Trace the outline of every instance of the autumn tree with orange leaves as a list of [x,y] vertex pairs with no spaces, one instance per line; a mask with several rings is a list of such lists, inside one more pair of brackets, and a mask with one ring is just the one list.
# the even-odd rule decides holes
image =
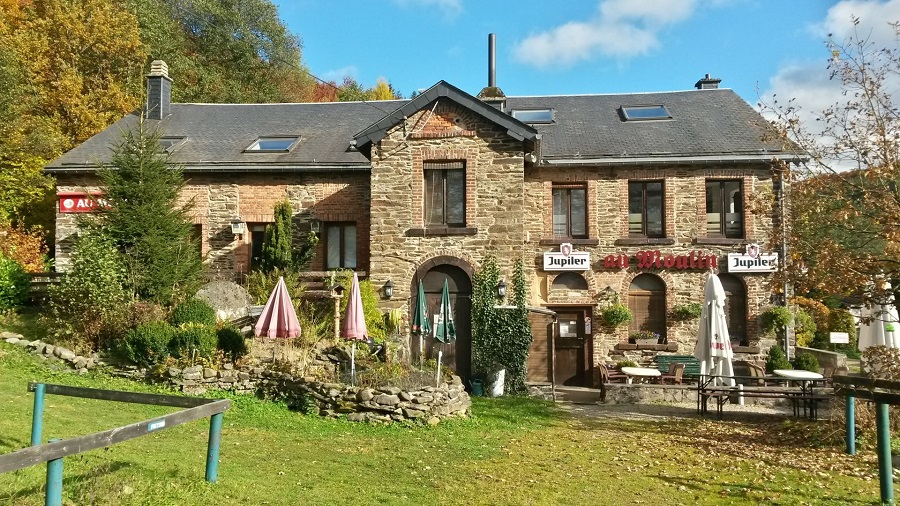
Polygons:
[[[814,121],[792,99],[785,104],[763,104],[763,112],[775,116],[774,124],[784,139],[793,141],[809,162],[790,168],[792,182],[788,209],[790,228],[787,234],[789,254],[783,274],[794,284],[796,292],[821,296],[858,297],[866,300],[881,299],[885,294],[878,292],[875,281],[880,278],[892,281],[895,288],[900,280],[900,96],[893,93],[900,81],[900,44],[882,48],[856,32],[844,41],[828,40],[831,58],[827,67],[831,79],[839,81],[843,94],[841,100],[823,110],[813,112]],[[897,23],[892,27],[900,33]]]

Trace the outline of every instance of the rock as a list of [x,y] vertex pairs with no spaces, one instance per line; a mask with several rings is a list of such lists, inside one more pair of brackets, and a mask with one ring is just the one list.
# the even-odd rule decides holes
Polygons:
[[347,414],[347,420],[353,422],[363,422],[367,421],[368,417],[366,413],[355,412]]
[[37,348],[39,345],[44,344],[39,340],[34,340],[27,343],[27,347],[33,348]]
[[88,369],[86,368],[79,368],[77,372],[78,372],[79,375],[83,375],[88,373]]
[[[183,379],[185,380],[185,384],[187,384],[187,381],[193,381],[202,379],[202,373],[198,371],[199,372],[192,372],[188,373],[188,372],[183,373]],[[193,384],[197,384],[195,383],[190,383]]]
[[228,370],[233,370],[234,366],[230,363],[226,363],[223,365],[223,369]]
[[434,397],[431,395],[424,394],[417,397],[413,400],[414,403],[421,404],[425,404],[430,403],[434,401]]
[[197,373],[198,374],[202,373],[203,368],[201,367],[203,366],[196,365],[198,366],[193,366],[183,369],[183,373],[186,374],[184,375]]
[[8,337],[4,340],[9,344],[14,344],[18,343],[20,339],[17,337]]
[[167,370],[168,377],[175,378],[181,375],[182,371],[181,369],[174,367],[169,367]]
[[453,375],[451,381],[451,385],[463,385],[462,381],[460,377],[456,375]]
[[72,351],[66,348],[60,347],[55,347],[53,354],[61,359],[66,360],[71,360],[75,358],[76,354]]
[[430,426],[434,426],[439,424],[440,423],[440,419],[438,417],[434,416],[427,420],[427,424]]
[[357,397],[360,402],[366,402],[372,400],[374,397],[374,390],[366,388],[368,389],[363,389],[358,392]]
[[250,375],[248,373],[244,372],[238,372],[238,379],[241,381],[249,381],[250,377]]
[[391,395],[398,395],[401,391],[401,389],[396,387],[386,387],[381,389],[380,390],[380,391],[386,394]]
[[212,307],[216,310],[217,316],[222,320],[239,318],[247,315],[249,307],[252,303],[252,299],[246,290],[238,284],[231,281],[220,280],[216,280],[203,285],[198,291],[195,296],[199,299],[206,301]]
[[30,342],[26,340],[22,339],[19,340],[19,341],[15,343],[18,346],[24,347],[28,347],[30,344]]
[[264,368],[260,367],[255,367],[251,369],[251,374],[256,375],[261,375],[265,370]]
[[78,356],[73,359],[73,364],[76,369],[82,369],[87,370],[86,365],[88,361],[88,359],[82,356]]
[[329,397],[334,398],[339,396],[341,391],[335,388],[329,388],[327,391],[326,396]]
[[395,395],[381,394],[374,397],[374,402],[380,405],[387,406],[392,406],[397,405],[400,401],[399,397]]
[[401,400],[406,402],[410,401],[414,398],[413,397],[409,392],[401,391],[398,395]]
[[2,331],[4,332],[0,332],[0,339],[15,339],[19,340],[24,339],[24,336],[20,334],[12,332],[6,331]]
[[202,375],[203,373],[203,378],[214,378],[217,376],[218,372],[217,370],[210,368],[203,368]]
[[412,419],[420,418],[426,415],[425,411],[415,409],[407,408],[403,408],[403,415],[407,418],[414,418]]

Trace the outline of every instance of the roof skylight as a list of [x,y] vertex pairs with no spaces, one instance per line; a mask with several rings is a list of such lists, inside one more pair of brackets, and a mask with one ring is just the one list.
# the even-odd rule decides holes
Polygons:
[[244,150],[247,151],[270,152],[288,152],[296,143],[300,137],[260,137]]
[[659,120],[672,119],[672,117],[663,105],[641,105],[637,106],[621,106],[620,109],[625,120],[628,121],[655,120]]
[[527,110],[513,110],[512,115],[514,118],[524,123],[552,123],[554,119],[554,111],[551,109],[529,109]]
[[159,141],[160,150],[166,153],[170,153],[183,143],[185,142],[186,137],[160,137],[158,143]]

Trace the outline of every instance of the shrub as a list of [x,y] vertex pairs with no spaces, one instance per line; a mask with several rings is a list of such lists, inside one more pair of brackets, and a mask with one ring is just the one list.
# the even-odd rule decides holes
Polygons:
[[19,263],[25,271],[34,273],[43,272],[47,266],[46,256],[47,248],[44,242],[42,229],[37,227],[27,232],[23,226],[13,227],[0,225],[0,254],[13,259]]
[[206,302],[195,298],[187,300],[176,306],[172,313],[171,320],[172,325],[177,326],[187,323],[194,323],[211,326],[215,326],[216,322],[215,310]]
[[794,368],[798,370],[802,370],[814,372],[818,372],[819,368],[819,364],[818,360],[815,355],[808,353],[800,353],[796,358],[794,362]]
[[233,327],[223,327],[217,331],[217,347],[221,350],[234,362],[246,354],[248,350],[246,344],[245,338],[243,334],[240,330]]
[[681,321],[696,319],[700,317],[702,310],[702,304],[694,302],[692,303],[674,305],[672,312],[672,319]]
[[246,278],[246,289],[255,304],[259,305],[264,304],[267,300],[278,281],[280,277],[284,277],[285,285],[295,306],[299,303],[300,297],[303,291],[303,287],[298,271],[291,269],[282,269],[276,268],[269,272],[257,271],[253,271],[248,274]]
[[193,361],[198,358],[210,360],[214,357],[218,344],[218,340],[215,328],[211,326],[198,323],[187,322],[181,325],[175,329],[173,338],[169,344],[169,349],[173,356]]
[[151,366],[163,362],[169,355],[169,346],[174,336],[174,328],[164,321],[149,321],[141,324],[127,332],[124,339],[124,354],[126,358],[135,363],[144,366]]
[[15,260],[0,253],[0,311],[15,310],[26,303],[31,280],[21,265]]
[[628,307],[619,302],[615,302],[602,311],[602,316],[604,321],[609,325],[613,327],[616,327],[633,319],[632,313]]
[[71,265],[61,282],[50,287],[50,307],[48,314],[50,337],[56,342],[64,342],[78,351],[95,351],[104,347],[105,331],[115,326],[113,322],[121,318],[121,313],[129,298],[123,287],[125,271],[121,257],[112,246],[111,241],[95,231],[88,229],[76,240],[71,258]]
[[798,346],[807,347],[812,343],[816,333],[817,326],[812,316],[811,316],[804,310],[798,309],[794,316],[795,322],[795,327],[796,343]]
[[156,303],[145,301],[135,301],[126,307],[121,324],[126,330],[135,328],[142,324],[167,320],[167,313],[166,309]]
[[782,306],[774,306],[769,308],[760,315],[760,322],[762,330],[769,334],[776,333],[783,333],[793,320],[793,317],[789,308]]
[[777,369],[793,369],[789,361],[788,361],[784,352],[779,346],[775,345],[770,348],[766,363],[766,372],[771,373]]

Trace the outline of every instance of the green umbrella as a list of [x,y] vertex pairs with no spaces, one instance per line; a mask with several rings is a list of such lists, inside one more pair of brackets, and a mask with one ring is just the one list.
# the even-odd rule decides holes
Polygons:
[[425,339],[431,332],[431,327],[428,320],[428,313],[422,280],[419,279],[417,301],[414,311],[411,328],[411,332],[419,336],[420,344],[420,364],[424,353],[424,343]]
[[447,280],[445,279],[442,291],[440,311],[437,317],[435,337],[441,344],[438,354],[436,381],[436,386],[440,388],[440,373],[443,349],[444,343],[451,343],[457,338],[452,316],[452,310],[450,306],[449,288]]

